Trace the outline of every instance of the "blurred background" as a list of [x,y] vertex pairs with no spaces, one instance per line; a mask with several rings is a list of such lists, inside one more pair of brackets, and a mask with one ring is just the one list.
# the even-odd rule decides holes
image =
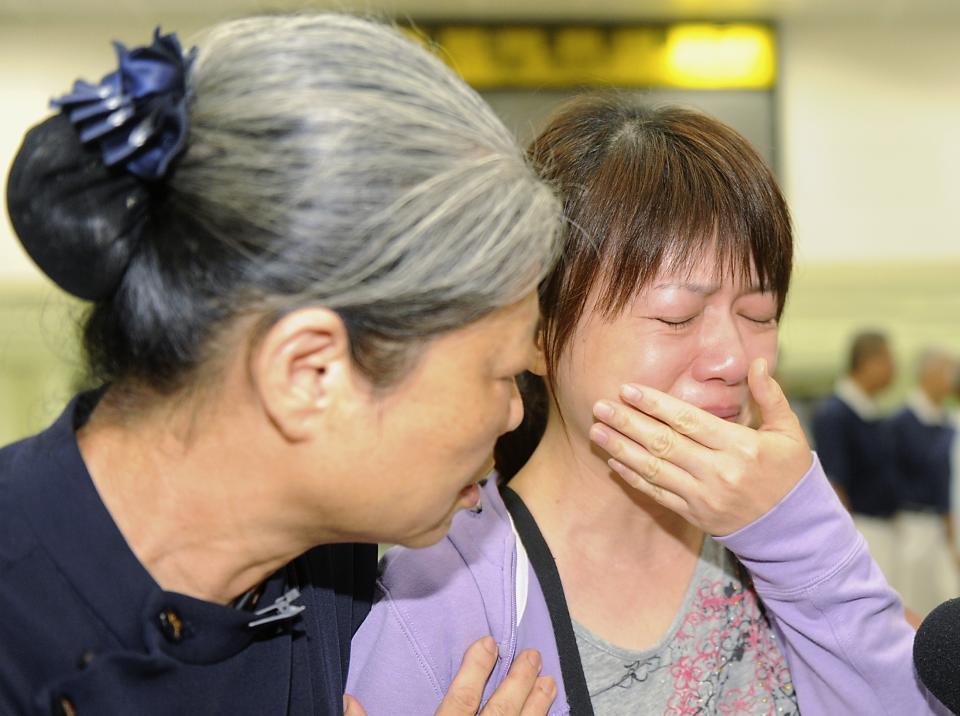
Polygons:
[[[960,4],[955,0],[550,0],[398,0],[364,5],[213,0],[0,0],[0,164],[3,180],[24,132],[46,115],[49,98],[66,90],[78,76],[96,81],[115,64],[110,39],[143,45],[157,24],[183,38],[214,21],[259,11],[324,7],[357,11],[400,22],[431,45],[486,97],[518,135],[527,140],[556,103],[585,88],[620,88],[653,101],[695,105],[733,125],[752,141],[778,174],[794,217],[799,259],[783,325],[780,376],[798,410],[806,416],[843,371],[850,336],[859,328],[881,328],[890,336],[898,369],[894,385],[879,398],[890,409],[901,404],[913,382],[912,367],[919,349],[933,344],[960,355]],[[74,329],[83,311],[42,278],[18,246],[5,215],[0,225],[0,445],[37,430],[56,415],[81,379]]]

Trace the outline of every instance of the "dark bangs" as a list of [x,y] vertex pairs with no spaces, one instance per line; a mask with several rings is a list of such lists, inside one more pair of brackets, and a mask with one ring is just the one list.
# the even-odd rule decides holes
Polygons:
[[702,259],[717,259],[717,277],[755,283],[778,296],[778,317],[785,302],[792,266],[792,235],[788,210],[770,169],[744,138],[721,122],[695,111],[672,107],[658,109],[635,106],[615,96],[578,98],[561,110],[531,146],[531,156],[540,173],[556,185],[564,202],[568,233],[559,265],[541,286],[545,347],[552,374],[558,357],[584,312],[588,296],[597,291],[597,309],[606,317],[617,316],[662,269],[677,272],[693,271]]

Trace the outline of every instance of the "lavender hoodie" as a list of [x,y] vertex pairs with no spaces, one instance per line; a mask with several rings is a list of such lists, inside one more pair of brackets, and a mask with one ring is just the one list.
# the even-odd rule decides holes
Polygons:
[[[803,716],[950,714],[917,681],[912,662],[913,631],[905,621],[900,600],[886,582],[815,458],[810,470],[778,505],[752,524],[718,541],[735,554],[752,574],[788,662]],[[483,513],[462,512],[455,517],[448,537],[432,547],[416,550],[395,547],[385,556],[375,605],[353,640],[347,691],[357,697],[371,716],[434,714],[459,667],[464,653],[473,642],[489,633],[497,640],[501,656],[483,694],[484,703],[504,679],[516,655],[525,648],[539,649],[543,659],[543,672],[556,678],[559,691],[550,716],[569,715],[556,644],[545,600],[532,567],[528,567],[528,592],[522,620],[517,621],[517,549],[511,519],[491,478],[482,490]]]

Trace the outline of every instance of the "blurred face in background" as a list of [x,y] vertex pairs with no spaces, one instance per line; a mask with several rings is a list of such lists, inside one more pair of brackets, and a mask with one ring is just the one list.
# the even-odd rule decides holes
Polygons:
[[884,345],[866,360],[863,366],[864,383],[868,385],[872,392],[881,392],[890,386],[894,380],[896,367],[893,355],[889,345]]
[[920,380],[920,386],[934,404],[938,405],[944,402],[954,390],[957,380],[958,365],[956,361],[948,356],[940,356],[931,360],[924,370]]

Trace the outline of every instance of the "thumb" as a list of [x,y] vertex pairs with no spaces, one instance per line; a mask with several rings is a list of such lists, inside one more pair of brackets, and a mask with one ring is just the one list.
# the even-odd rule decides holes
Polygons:
[[770,375],[767,361],[763,358],[757,358],[751,364],[748,374],[748,385],[752,396],[760,412],[760,429],[783,431],[793,428],[796,418],[780,386]]
[[361,705],[358,700],[349,694],[345,694],[343,700],[344,710],[343,712],[344,716],[366,716],[366,712]]

